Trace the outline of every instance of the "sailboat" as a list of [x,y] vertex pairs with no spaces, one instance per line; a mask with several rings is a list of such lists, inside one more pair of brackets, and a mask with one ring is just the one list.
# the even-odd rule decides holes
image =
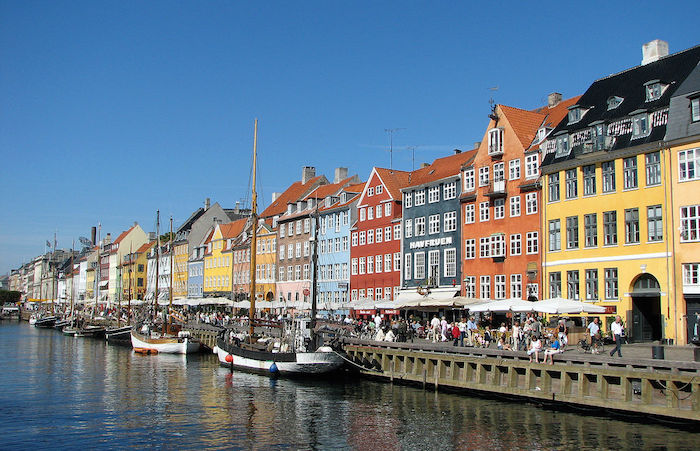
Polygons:
[[133,270],[134,260],[133,250],[130,245],[129,257],[128,304],[127,324],[122,326],[120,322],[121,314],[121,289],[120,292],[117,310],[117,326],[108,328],[105,332],[105,336],[108,344],[127,347],[132,346],[131,339],[131,333],[132,327],[130,323],[131,319],[131,285]]
[[[254,127],[251,227],[252,235],[251,243],[250,274],[251,282],[250,287],[249,334],[242,340],[224,336],[218,339],[215,351],[222,366],[239,370],[273,375],[298,376],[320,375],[338,370],[344,363],[343,358],[329,347],[323,346],[316,348],[316,338],[313,328],[316,312],[316,289],[313,290],[312,303],[312,316],[310,322],[311,337],[308,347],[316,351],[308,351],[302,340],[290,339],[290,337],[277,343],[266,341],[262,344],[256,340],[254,331],[255,323],[256,261],[256,237],[258,223],[257,210],[256,177],[257,155],[257,118]],[[317,246],[314,242],[313,264],[315,272],[317,257]],[[289,332],[294,328],[290,328],[285,331]]]
[[[131,336],[131,343],[134,351],[145,354],[169,353],[172,354],[186,354],[199,352],[201,348],[201,343],[195,339],[191,338],[189,332],[180,331],[176,337],[169,333],[170,315],[167,315],[167,320],[163,322],[163,329],[161,334],[154,332],[148,324],[144,324],[139,333],[133,327],[130,332]],[[158,288],[160,249],[159,222],[159,210],[157,214],[156,233],[157,237],[156,252],[154,311],[157,312],[158,308]],[[172,306],[172,278],[173,272],[172,268],[173,262],[172,235],[172,217],[171,220],[170,246],[171,258],[171,263],[169,297],[169,310]]]

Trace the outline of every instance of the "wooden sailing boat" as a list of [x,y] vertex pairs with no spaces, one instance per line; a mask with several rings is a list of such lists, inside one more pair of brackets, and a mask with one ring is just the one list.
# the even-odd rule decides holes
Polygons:
[[[169,324],[167,319],[164,321],[162,333],[157,333],[153,331],[149,324],[144,324],[142,328],[138,333],[134,328],[130,331],[131,341],[134,351],[146,354],[166,353],[175,354],[186,354],[199,352],[201,348],[201,343],[190,337],[189,333],[185,332],[181,332],[176,336],[170,335],[167,325]],[[156,250],[156,275],[154,305],[154,315],[157,315],[158,307],[158,285],[160,252],[159,219],[159,210],[157,216],[156,233],[157,237]],[[170,274],[169,309],[172,305],[172,269]],[[172,218],[171,221],[170,247],[171,267],[172,265],[173,254],[172,243]]]
[[[316,304],[316,292],[314,288],[312,299],[311,338],[308,347],[316,351],[307,351],[305,347],[294,350],[296,340],[292,340],[291,347],[283,338],[281,342],[262,345],[257,342],[255,333],[256,267],[256,248],[258,220],[257,215],[256,175],[257,159],[257,119],[255,119],[254,131],[251,224],[252,237],[251,241],[250,276],[250,290],[249,333],[245,340],[231,340],[225,336],[218,339],[215,351],[222,366],[239,369],[245,371],[290,376],[318,375],[332,372],[340,368],[344,363],[343,358],[329,347],[322,347],[316,348],[316,339],[313,328],[315,322]],[[316,265],[317,247],[314,241],[313,252],[314,275]],[[316,221],[316,237],[318,234],[318,225]]]
[[124,346],[131,347],[131,333],[132,327],[130,323],[130,311],[131,289],[131,284],[133,265],[133,250],[130,243],[129,258],[129,263],[128,282],[129,286],[128,295],[128,306],[127,325],[122,326],[120,322],[121,312],[121,289],[120,292],[120,300],[118,301],[117,320],[117,326],[109,328],[104,332],[107,342],[111,345]]

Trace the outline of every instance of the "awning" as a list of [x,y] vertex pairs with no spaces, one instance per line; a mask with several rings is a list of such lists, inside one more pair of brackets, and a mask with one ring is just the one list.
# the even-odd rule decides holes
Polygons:
[[102,281],[99,283],[99,287],[102,288],[108,287],[107,286],[109,282],[108,280],[106,281]]
[[430,307],[447,307],[454,306],[456,297],[460,290],[455,287],[450,287],[446,288],[437,288],[429,290],[425,295],[418,293],[416,289],[405,290],[401,290],[395,302],[394,308]]
[[605,307],[594,305],[594,304],[557,297],[558,298],[553,298],[529,303],[531,310],[527,310],[513,309],[513,311],[533,311],[552,314],[564,314],[587,313],[605,313],[606,311]]
[[503,312],[518,311],[522,312],[527,311],[533,311],[532,308],[533,302],[512,298],[509,299],[490,301],[470,306],[469,311],[473,313],[478,312]]

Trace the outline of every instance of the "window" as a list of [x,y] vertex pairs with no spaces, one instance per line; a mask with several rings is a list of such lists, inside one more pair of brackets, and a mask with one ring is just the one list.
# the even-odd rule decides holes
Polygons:
[[569,154],[569,140],[568,135],[564,135],[556,137],[556,157],[565,156]]
[[385,217],[389,217],[391,214],[392,206],[390,202],[386,202],[384,205],[384,215]]
[[444,232],[451,232],[457,230],[456,211],[451,211],[453,212],[448,212],[444,213],[443,217],[444,219]]
[[637,168],[637,156],[626,158],[623,161],[623,167],[624,189],[634,189],[638,187]]
[[428,270],[429,284],[436,286],[438,285],[439,269],[439,250],[432,250],[428,252]]
[[374,210],[372,207],[368,207],[367,210],[367,220],[373,220],[374,218]]
[[646,186],[661,185],[660,159],[660,152],[656,151],[645,155],[646,177]]
[[577,249],[579,245],[578,234],[578,216],[575,216],[566,218],[567,242],[567,249]]
[[[391,227],[385,227],[384,230],[384,241],[390,241],[391,239]],[[382,233],[382,229],[378,228],[375,233],[377,237],[381,237]],[[381,242],[381,239],[378,239],[377,242]]]
[[342,251],[347,251],[349,250],[348,243],[348,238],[347,236],[343,236],[342,239]]
[[425,274],[425,252],[416,252],[414,258],[414,274],[416,279],[420,280],[425,279],[426,275]]
[[552,272],[549,274],[550,298],[561,297],[561,272]]
[[356,247],[358,244],[358,234],[357,232],[353,232],[351,236],[351,245],[352,247]]
[[480,298],[483,299],[490,299],[491,294],[490,293],[490,276],[480,276]]
[[510,217],[515,217],[520,216],[521,212],[520,196],[518,195],[510,197]]
[[537,192],[526,193],[526,214],[530,215],[532,214],[536,214],[537,212]]
[[396,252],[395,254],[394,252],[394,266],[393,270],[396,271],[400,271],[401,269],[401,254],[400,252]]
[[357,275],[358,265],[358,259],[356,258],[352,258],[351,261],[351,275]]
[[490,253],[491,246],[490,243],[490,237],[483,237],[481,238],[480,239],[480,258],[485,258],[489,257]]
[[614,211],[603,212],[604,243],[604,246],[617,245],[617,213],[618,212]]
[[618,298],[618,272],[617,268],[605,268],[604,270],[605,298],[611,300]]
[[287,281],[291,281],[295,280],[293,277],[293,275],[294,267],[290,265],[290,266],[287,267]]
[[428,203],[434,203],[439,202],[440,198],[439,193],[440,195],[440,190],[439,186],[432,186],[428,188]]
[[411,275],[412,270],[411,259],[412,254],[410,253],[406,253],[404,259],[405,257],[404,274],[404,278],[405,280],[409,280],[412,278]]
[[466,239],[464,240],[465,246],[465,259],[474,259],[476,258],[475,251],[475,239]]
[[392,255],[390,254],[385,254],[384,257],[384,272],[391,272],[391,265]]
[[646,113],[633,117],[632,121],[632,139],[643,137],[648,135],[650,131],[648,117]]
[[611,110],[616,108],[622,103],[624,99],[620,97],[616,96],[612,96],[608,98],[607,103],[607,110]]
[[693,242],[700,241],[700,205],[692,205],[690,206],[681,207],[681,242]]
[[667,85],[661,83],[657,81],[646,82],[645,87],[646,101],[648,102],[656,100],[660,98],[664,92]]
[[284,260],[285,258],[285,248],[284,246],[280,246],[279,254],[279,258],[280,260]]
[[295,256],[296,258],[300,258],[301,256],[301,242],[297,242],[296,244],[295,242]]
[[700,98],[695,98],[690,100],[691,117],[691,121],[693,122],[700,121]]
[[368,196],[373,196],[374,194],[374,187],[370,187],[367,192]]
[[449,249],[444,249],[444,277],[451,278],[456,277],[456,249],[453,248]]
[[361,275],[366,273],[366,258],[364,257],[360,257],[359,260],[359,274]]
[[366,270],[367,274],[372,274],[374,271],[374,257],[372,256],[368,256],[366,262]]
[[414,219],[414,222],[415,236],[424,236],[425,234],[425,217],[419,217]]
[[539,285],[536,283],[528,283],[527,286],[527,294],[528,298],[533,298],[538,299],[539,297]]
[[[303,222],[303,232],[305,233],[309,233],[310,229],[310,220],[309,218],[305,218]],[[299,233],[298,231],[297,233]]]
[[412,193],[408,192],[407,192],[405,193],[404,194],[404,208],[408,208],[412,207],[412,200],[413,198]]
[[583,195],[585,196],[596,195],[596,186],[595,165],[587,165],[583,167]]
[[475,190],[475,177],[473,168],[467,168],[463,173],[463,185],[465,193],[466,192]]
[[285,224],[281,224],[279,227],[279,230],[280,238],[284,238],[285,236]]
[[683,285],[686,287],[693,287],[696,289],[700,288],[700,263],[690,263],[686,264],[683,264]]
[[383,260],[381,255],[377,255],[375,258],[375,262],[376,272],[379,273],[383,272]]
[[538,161],[538,154],[534,153],[525,157],[525,173],[526,179],[537,178],[539,174]]
[[567,271],[567,295],[568,299],[575,300],[579,299],[579,270],[574,270],[572,271]]
[[559,172],[548,175],[549,200],[551,202],[560,201],[560,181]]
[[505,235],[501,233],[497,234],[491,235],[491,257],[505,257],[505,248],[506,250],[505,241]]
[[413,236],[412,233],[413,222],[411,219],[407,219],[405,222],[405,231],[404,236],[407,238],[409,238]]
[[536,254],[539,252],[538,239],[538,231],[528,232],[526,236],[527,242],[527,254]]
[[503,219],[505,216],[505,200],[503,199],[496,199],[494,202],[494,219]]
[[561,240],[560,219],[554,220],[549,220],[549,251],[557,251],[561,249]]
[[518,299],[522,299],[522,274],[512,274],[510,277],[510,288],[511,298]]
[[381,218],[382,216],[382,205],[376,205],[375,208],[375,217],[377,218]]
[[476,298],[476,277],[474,276],[466,276],[465,279],[465,296],[469,298]]
[[309,279],[309,264],[304,264],[303,267],[303,279]]
[[647,206],[647,218],[648,240],[649,242],[661,241],[663,240],[662,213],[661,205],[657,205],[653,206]]
[[440,216],[441,215],[437,214],[435,215],[431,215],[430,214],[428,224],[429,222],[429,229],[428,233],[431,234],[436,234],[440,232]]
[[400,224],[396,224],[395,226],[394,224],[394,240],[400,240],[401,238],[401,226]]
[[364,207],[359,209],[359,221],[365,221],[366,219],[366,211]]
[[446,200],[452,199],[456,198],[456,182],[449,182],[444,184],[443,189],[443,199]]
[[593,213],[584,215],[584,223],[585,245],[588,248],[597,246],[597,214]]
[[480,218],[480,222],[482,222],[489,221],[490,217],[490,210],[489,203],[488,201],[486,202],[481,202],[479,205]]
[[598,300],[598,269],[587,269],[585,272],[586,296],[586,300]]
[[488,166],[484,166],[484,167],[479,168],[479,186],[485,186],[489,185],[489,181],[490,175],[489,177],[490,170]]
[[365,231],[361,231],[360,233],[359,231],[359,245],[365,245],[366,243],[366,235]]
[[415,191],[414,195],[415,197],[415,205],[417,206],[426,204],[425,203],[425,192],[424,188],[419,190]]
[[680,151],[678,155],[679,163],[679,181],[683,182],[684,181],[696,180],[700,179],[700,148]]
[[505,173],[504,166],[505,166],[503,162],[499,163],[495,163],[493,173],[494,171],[494,181],[497,182],[504,181],[505,179]]
[[614,161],[602,162],[602,182],[603,180],[602,192],[606,193],[615,191],[615,170]]
[[381,194],[383,191],[383,187],[382,185],[378,185],[377,187],[376,185],[376,194]]
[[639,213],[637,207],[632,209],[625,209],[625,235],[627,244],[634,243],[639,243]]
[[358,291],[357,289],[353,289],[352,291],[351,289],[351,301],[357,301],[358,299]]
[[361,299],[365,299],[365,289],[359,289],[359,298]]
[[488,155],[497,155],[503,153],[503,129],[497,128],[488,131]]
[[475,223],[475,205],[470,203],[471,204],[465,204],[464,210],[465,224]]
[[366,231],[367,237],[367,244],[373,244],[374,242],[374,230],[372,229],[370,229]]
[[520,162],[519,158],[514,160],[510,160],[509,163],[509,180],[515,180],[520,178]]
[[308,241],[305,241],[303,245],[303,255],[305,256],[309,256],[310,244]]
[[584,111],[581,107],[575,106],[568,111],[568,124],[572,124],[578,122],[582,117],[582,112]]
[[296,265],[294,268],[295,274],[295,280],[300,280],[301,278],[301,267],[300,265]]
[[510,255],[512,256],[521,255],[522,251],[521,244],[521,234],[511,234],[510,237]]
[[494,279],[494,298],[498,300],[505,299],[506,295],[506,275],[495,275]]
[[574,169],[566,170],[565,175],[566,197],[568,199],[577,198],[577,170],[575,167]]

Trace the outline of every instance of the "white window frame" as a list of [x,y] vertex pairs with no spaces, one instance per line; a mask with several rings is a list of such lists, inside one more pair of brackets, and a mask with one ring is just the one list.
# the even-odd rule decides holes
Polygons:
[[465,239],[464,242],[464,248],[465,250],[464,255],[464,259],[467,260],[475,259],[476,257],[476,250],[475,246],[476,244],[476,240],[474,239]]
[[456,198],[457,189],[456,186],[457,181],[453,181],[451,182],[446,182],[443,186],[443,200],[448,200]]
[[531,179],[539,177],[539,153],[534,153],[529,155],[525,156],[525,179]]
[[538,214],[537,213],[538,209],[537,200],[537,192],[529,192],[531,193],[526,193],[526,215]]
[[463,170],[463,188],[464,192],[469,192],[475,190],[475,175],[474,168],[473,167]]
[[520,179],[520,159],[509,160],[509,180],[515,180]]
[[453,211],[444,213],[443,218],[443,228],[444,232],[452,232],[457,230],[457,226],[456,211]]
[[452,278],[456,277],[456,268],[457,264],[456,249],[454,248],[447,248],[449,249],[444,249],[443,253],[444,277],[448,278]]
[[509,200],[509,207],[510,217],[517,217],[521,215],[521,208],[520,195],[514,195],[516,196],[511,196]]
[[513,256],[522,255],[522,234],[511,234],[509,238],[510,243],[510,255]]
[[480,222],[486,222],[490,220],[490,206],[488,201],[480,202],[479,206]]
[[440,201],[440,189],[439,185],[435,185],[437,186],[430,186],[428,189],[428,203],[435,203]]
[[465,224],[471,224],[475,222],[475,204],[473,203],[467,203],[464,208],[464,212]]

